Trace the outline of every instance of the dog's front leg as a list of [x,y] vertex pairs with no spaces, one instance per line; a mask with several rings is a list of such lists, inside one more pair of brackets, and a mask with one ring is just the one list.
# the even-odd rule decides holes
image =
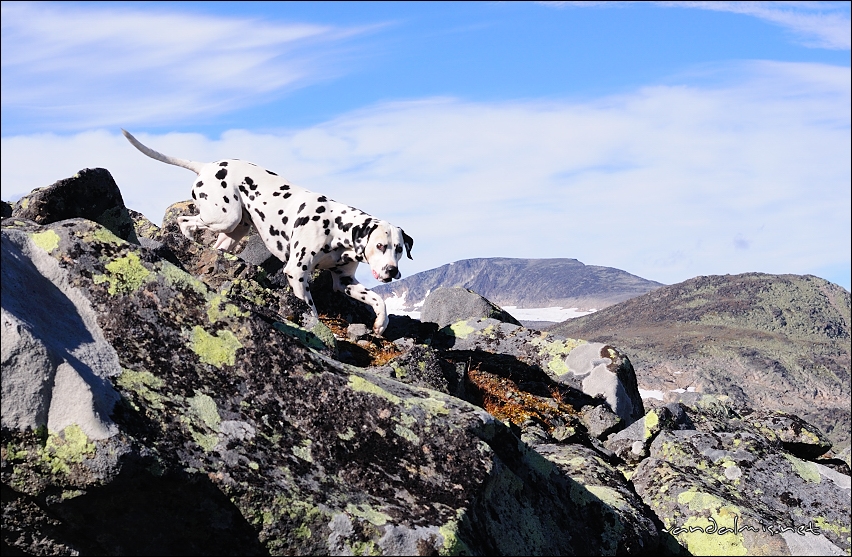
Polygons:
[[243,209],[243,215],[241,220],[232,232],[222,232],[220,233],[214,246],[214,249],[221,249],[225,251],[231,252],[238,243],[251,229],[252,223],[250,215]]
[[373,330],[376,335],[381,336],[388,326],[389,320],[385,304],[382,298],[359,283],[354,276],[338,275],[334,274],[334,289],[344,292],[348,296],[354,299],[368,304],[372,306],[376,315],[376,319],[373,326]]

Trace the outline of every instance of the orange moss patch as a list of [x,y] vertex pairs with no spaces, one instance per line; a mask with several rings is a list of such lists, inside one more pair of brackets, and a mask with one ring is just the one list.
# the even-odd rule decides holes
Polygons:
[[319,318],[332,332],[337,340],[339,351],[350,353],[350,361],[345,362],[361,367],[382,366],[404,352],[392,342],[382,337],[370,336],[368,340],[353,343],[349,340],[348,331],[349,323],[340,317],[324,315],[320,314]]

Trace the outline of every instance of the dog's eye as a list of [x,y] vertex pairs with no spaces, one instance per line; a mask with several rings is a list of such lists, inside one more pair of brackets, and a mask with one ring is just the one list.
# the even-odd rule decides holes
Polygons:
[[380,243],[379,242],[376,246],[376,247],[380,252],[384,253],[385,249],[386,251],[386,247],[384,244]]

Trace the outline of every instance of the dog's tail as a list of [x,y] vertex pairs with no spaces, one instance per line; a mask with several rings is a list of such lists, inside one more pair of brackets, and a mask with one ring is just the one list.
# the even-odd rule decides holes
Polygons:
[[130,143],[147,156],[165,163],[189,169],[198,174],[199,174],[205,163],[196,162],[168,156],[153,150],[144,145],[126,130],[122,129],[123,135],[127,138]]

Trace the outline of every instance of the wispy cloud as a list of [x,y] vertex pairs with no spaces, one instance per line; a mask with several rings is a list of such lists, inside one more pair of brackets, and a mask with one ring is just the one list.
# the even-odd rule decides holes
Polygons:
[[[780,26],[793,33],[802,44],[808,47],[841,50],[849,50],[852,43],[852,23],[850,19],[849,2],[793,1],[789,2],[781,1],[672,1],[670,2],[653,2],[659,6],[701,9],[736,13],[753,16]],[[609,2],[555,1],[539,3],[559,7],[570,6],[577,7],[613,7],[634,2]]]
[[[415,238],[414,261],[405,261],[405,274],[468,257],[575,257],[586,263],[618,267],[667,284],[698,275],[753,271],[821,274],[819,269],[848,267],[850,248],[850,69],[824,65],[752,62],[715,70],[726,86],[655,86],[590,102],[532,102],[474,103],[445,98],[373,106],[306,129],[264,134],[232,130],[213,140],[196,134],[140,135],[142,141],[167,154],[203,161],[229,157],[251,160],[308,187],[399,224]],[[109,167],[122,189],[127,203],[157,221],[168,204],[188,197],[191,177],[187,171],[146,159],[116,133],[94,132],[69,137],[31,136],[4,138],[2,146],[3,197],[48,184],[87,165]],[[62,174],[45,175],[42,160],[52,160]]]
[[244,18],[227,18],[167,11],[169,7],[153,8],[82,6],[73,4],[2,2],[2,102],[4,110],[14,110],[17,117],[26,117],[45,122],[45,129],[79,129],[118,124],[174,122],[196,114],[217,114],[265,100],[268,95],[333,77],[343,71],[340,62],[343,41],[368,29],[301,24],[284,24]]

